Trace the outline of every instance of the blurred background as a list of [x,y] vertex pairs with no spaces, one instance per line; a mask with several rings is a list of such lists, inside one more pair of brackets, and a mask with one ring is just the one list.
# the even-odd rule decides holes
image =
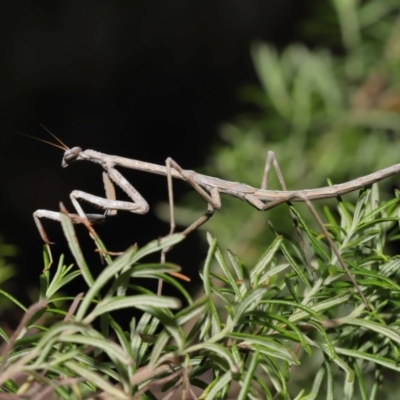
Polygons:
[[[100,195],[104,191],[99,166],[82,163],[61,169],[62,151],[16,134],[22,133],[52,140],[40,123],[62,139],[66,144],[160,164],[169,156],[185,168],[256,186],[260,186],[267,150],[274,150],[290,189],[301,189],[325,185],[328,177],[338,183],[398,162],[398,145],[400,129],[400,39],[399,4],[397,0],[337,0],[326,2],[314,0],[255,0],[110,2],[104,1],[32,2],[16,0],[8,4],[3,15],[2,32],[0,147],[0,225],[2,264],[16,266],[7,288],[26,302],[33,299],[42,267],[42,244],[31,215],[37,209],[57,210],[60,200],[72,211],[69,194],[74,188]],[[135,242],[141,245],[168,233],[167,188],[165,177],[127,170],[120,170],[149,202],[152,211],[144,217],[124,212],[96,229],[111,251],[122,251]],[[270,217],[282,228],[292,226],[287,210],[280,208],[267,216],[236,200],[223,197],[223,208],[205,227],[248,263],[254,262],[268,244],[267,222]],[[168,259],[181,265],[186,273],[196,279],[207,249],[203,241],[204,232],[196,232],[170,254]],[[207,209],[204,201],[184,183],[176,182],[177,222],[186,227]],[[59,223],[43,220],[49,238],[57,244],[52,246],[54,259],[64,252],[72,263]],[[80,228],[78,235],[94,268],[102,268],[84,229]],[[395,177],[381,186],[389,195],[397,185]],[[271,187],[278,189],[277,181],[272,178]]]

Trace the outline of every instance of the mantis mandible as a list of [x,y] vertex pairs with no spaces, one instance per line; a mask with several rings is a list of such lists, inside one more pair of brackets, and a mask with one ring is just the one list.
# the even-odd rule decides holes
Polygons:
[[[60,144],[54,143],[33,137],[35,139],[54,146],[63,150],[62,167],[66,167],[77,161],[89,161],[100,165],[103,169],[103,179],[106,197],[100,197],[78,190],[71,191],[70,197],[77,214],[69,214],[74,223],[80,223],[84,220],[92,224],[103,221],[109,216],[116,215],[118,210],[124,210],[143,215],[149,211],[149,205],[142,196],[115,167],[123,167],[166,176],[168,181],[171,221],[171,234],[175,228],[173,205],[172,178],[180,179],[189,183],[207,202],[207,211],[187,228],[182,233],[188,234],[203,224],[211,218],[215,210],[222,209],[220,194],[225,194],[239,199],[246,202],[260,211],[265,211],[285,202],[305,202],[313,215],[342,267],[359,293],[365,305],[369,308],[367,300],[341,256],[336,246],[311,202],[313,200],[336,197],[368,186],[400,172],[400,164],[396,164],[368,175],[340,184],[320,188],[291,191],[287,190],[283,177],[273,151],[268,152],[260,189],[241,183],[233,182],[197,173],[195,171],[182,169],[173,159],[167,158],[165,166],[107,154],[92,150],[83,150],[79,147],[68,148],[64,143],[44,127]],[[51,244],[40,221],[41,217],[60,221],[60,213],[41,209],[34,212],[33,216],[41,237],[47,245]],[[283,190],[267,190],[268,178],[272,166],[275,170]],[[105,214],[86,214],[77,200],[84,200],[96,206],[105,210]],[[114,184],[120,187],[129,197],[131,201],[124,201],[116,200]]]

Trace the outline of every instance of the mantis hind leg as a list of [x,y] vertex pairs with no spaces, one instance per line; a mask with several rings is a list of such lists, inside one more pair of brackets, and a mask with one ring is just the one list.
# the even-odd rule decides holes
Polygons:
[[[262,180],[261,185],[261,190],[267,190],[269,175],[271,170],[271,166],[274,168],[280,184],[283,191],[287,191],[287,187],[277,160],[274,151],[268,151]],[[290,214],[292,219],[301,245],[308,269],[310,274],[312,274],[312,270],[311,261],[310,257],[306,249],[305,243],[300,229],[298,223],[297,217],[293,212],[290,207],[291,207],[290,199],[286,200],[278,201],[275,205],[274,202],[268,203],[268,208],[263,208],[266,210],[274,207],[274,206],[284,202],[288,203],[289,207]]]
[[[358,292],[367,309],[370,309],[368,302],[363,293],[342,257],[338,248],[334,242],[324,224],[315,208],[307,196],[300,191],[296,192],[293,192],[287,196],[277,200],[267,203],[265,203],[252,194],[246,195],[246,200],[258,209],[264,211],[271,209],[284,202],[288,203],[293,221],[300,239],[301,246],[303,247],[305,256],[307,257],[307,264],[311,270],[311,264],[306,252],[305,251],[305,244],[299,227],[297,218],[291,209],[292,206],[290,201],[294,199],[304,201],[317,222],[337,259],[350,280]],[[269,174],[272,166],[274,167],[283,191],[287,191],[287,189],[281,170],[275,156],[274,152],[270,151],[268,153],[262,181],[260,189],[267,190]]]

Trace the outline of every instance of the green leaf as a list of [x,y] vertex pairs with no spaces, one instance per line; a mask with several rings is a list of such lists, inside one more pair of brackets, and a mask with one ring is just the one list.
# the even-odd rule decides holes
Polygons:
[[[321,313],[321,312],[338,306],[347,302],[352,296],[350,293],[345,295],[339,295],[329,299],[317,303],[309,306],[312,311],[317,313]],[[297,322],[306,318],[308,314],[303,311],[299,311],[288,318],[292,322]]]
[[395,198],[385,202],[379,206],[375,208],[367,214],[363,216],[363,217],[360,224],[358,225],[358,229],[362,229],[363,225],[371,221],[377,214],[381,214],[386,210],[391,207],[395,206],[399,203],[400,199],[400,198]]
[[199,398],[199,400],[214,400],[218,398],[217,394],[225,388],[225,387],[229,387],[229,385],[232,379],[232,375],[231,371],[226,371],[222,376],[218,376],[211,382],[207,388]]
[[101,337],[94,337],[93,335],[87,336],[75,334],[71,334],[69,335],[60,335],[59,340],[61,342],[83,344],[89,346],[87,347],[93,346],[106,352],[111,359],[117,360],[121,362],[126,365],[130,365],[134,363],[133,359],[119,346],[115,343],[111,341],[105,339]]
[[347,318],[346,317],[341,319],[342,323],[350,325],[359,326],[368,330],[376,332],[390,339],[399,344],[400,344],[400,332],[394,329],[375,322],[363,319]]
[[380,229],[373,229],[363,235],[361,235],[353,240],[346,243],[345,242],[345,246],[342,247],[342,250],[347,249],[353,250],[354,249],[358,246],[371,241],[376,238],[377,238],[380,233]]
[[105,299],[98,303],[94,309],[83,320],[84,323],[91,323],[94,319],[103,314],[122,309],[127,308],[147,309],[149,307],[159,308],[176,309],[181,307],[181,303],[178,299],[170,297],[153,295],[134,295],[132,296],[117,296]]
[[[311,286],[305,275],[303,271],[296,262],[282,241],[280,247],[284,255],[289,263],[290,264],[301,279],[306,285],[306,286],[311,287]],[[271,229],[275,234],[276,235],[278,235],[278,233],[274,228],[272,224],[269,225]]]
[[363,374],[357,362],[356,361],[353,365],[358,382],[360,390],[362,400],[368,400],[368,392],[365,381],[363,375]]
[[221,331],[221,323],[217,309],[212,299],[212,295],[213,291],[212,286],[213,286],[210,278],[211,276],[211,266],[214,255],[217,248],[217,239],[213,237],[210,233],[207,233],[207,240],[210,246],[208,251],[206,260],[204,266],[203,276],[204,288],[205,292],[208,297],[209,301],[209,308],[211,312],[211,335],[213,336]]
[[255,308],[259,305],[260,301],[265,293],[267,292],[268,288],[262,287],[254,289],[246,294],[246,295],[236,307],[233,315],[233,319],[232,324],[237,324],[240,320],[244,314],[249,313]]
[[242,341],[243,345],[247,345],[251,348],[256,349],[261,352],[270,356],[273,357],[285,360],[290,363],[298,365],[301,364],[296,355],[290,348],[279,343],[278,341],[260,336],[236,332],[229,332],[226,336]]
[[321,386],[325,373],[325,372],[324,368],[320,368],[315,375],[315,376],[311,390],[311,392],[308,396],[302,397],[302,400],[311,400],[318,399],[317,395],[318,396]]
[[60,220],[63,230],[64,234],[66,238],[70,249],[82,274],[82,275],[85,280],[87,285],[90,286],[94,284],[94,280],[89,267],[86,262],[81,249],[78,242],[72,222],[69,216],[65,212],[60,212]]
[[364,213],[367,201],[368,202],[371,191],[369,190],[362,190],[361,192],[354,211],[351,225],[349,229],[350,232],[355,231],[357,226],[358,226],[364,214]]
[[202,344],[202,348],[216,354],[217,355],[221,358],[222,358],[228,363],[230,372],[234,375],[239,373],[240,371],[240,366],[236,363],[231,354],[226,348],[220,345],[213,343],[208,343],[206,342]]
[[334,392],[335,385],[334,378],[334,374],[332,366],[332,365],[333,364],[326,359],[324,361],[324,366],[327,373],[327,387],[326,392],[327,394],[326,399],[329,400],[333,400],[335,399]]
[[153,241],[139,250],[134,246],[129,249],[122,255],[112,262],[113,263],[104,269],[100,274],[96,280],[90,287],[88,292],[81,303],[76,315],[76,320],[82,320],[90,305],[94,300],[103,286],[107,284],[109,280],[115,278],[121,271],[123,272],[128,269],[133,264],[137,262],[142,258],[152,253],[161,251],[165,248],[168,248],[183,240],[185,236],[181,234],[174,234],[161,239]]
[[324,249],[321,244],[319,240],[317,240],[316,236],[308,226],[301,215],[300,214],[293,205],[290,208],[291,210],[296,216],[300,223],[300,226],[303,228],[310,240],[313,245],[313,247],[317,254],[323,259],[327,261],[331,258],[329,256],[328,254]]
[[118,388],[113,384],[104,379],[101,375],[91,371],[88,369],[82,366],[78,363],[73,361],[69,361],[65,363],[65,367],[66,367],[75,372],[79,376],[83,378],[87,381],[94,384],[97,388],[101,389],[110,395],[122,400],[128,400],[132,397]]
[[234,291],[236,296],[240,298],[241,294],[238,286],[235,279],[231,273],[227,264],[222,254],[221,250],[217,247],[215,249],[214,256],[225,275],[228,281],[230,286],[233,290]]
[[267,249],[264,253],[260,259],[251,271],[250,275],[252,284],[256,286],[259,277],[261,273],[265,273],[266,268],[271,262],[277,251],[280,247],[283,240],[283,236],[278,236]]
[[241,264],[241,263],[237,256],[234,254],[228,249],[227,252],[229,258],[234,269],[238,280],[244,280],[243,267]]
[[209,303],[208,298],[203,296],[204,297],[199,298],[196,302],[190,305],[176,314],[176,320],[177,324],[181,326],[185,324],[190,321],[193,321],[194,317],[205,310],[208,307]]
[[245,400],[247,399],[251,389],[253,379],[255,378],[255,372],[257,368],[259,361],[259,352],[257,351],[251,355],[250,363],[244,375],[243,380],[240,391],[237,396],[237,400]]
[[161,355],[165,350],[169,340],[170,340],[170,335],[165,331],[164,331],[159,334],[155,343],[153,347],[149,364],[150,367],[154,367],[158,362]]

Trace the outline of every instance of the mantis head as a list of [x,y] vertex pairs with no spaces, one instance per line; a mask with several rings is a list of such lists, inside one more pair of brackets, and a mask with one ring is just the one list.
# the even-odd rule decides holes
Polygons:
[[79,155],[82,153],[82,149],[79,147],[74,147],[70,149],[67,149],[64,153],[64,155],[62,161],[62,167],[66,167],[73,162],[78,160],[79,159]]

